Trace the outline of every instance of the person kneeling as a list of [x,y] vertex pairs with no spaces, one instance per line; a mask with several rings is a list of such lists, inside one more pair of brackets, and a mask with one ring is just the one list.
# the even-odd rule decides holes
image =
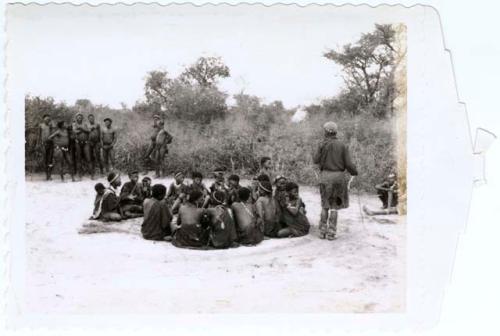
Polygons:
[[299,196],[299,186],[293,182],[288,182],[286,185],[287,196],[286,194],[286,206],[283,211],[281,219],[285,227],[278,232],[278,237],[282,238],[291,237],[299,237],[309,234],[310,224],[306,216],[305,205]]
[[377,193],[383,205],[381,209],[393,208],[397,207],[398,203],[398,185],[396,176],[394,173],[390,173],[387,177],[387,179],[380,184],[376,185]]
[[177,221],[172,229],[173,233],[173,237],[172,244],[177,247],[196,248],[202,248],[208,246],[209,230],[209,224],[207,221],[207,217],[206,210],[198,206],[204,201],[202,192],[196,189],[190,191],[185,203],[180,206],[178,213]]
[[238,242],[243,245],[258,245],[263,239],[263,222],[258,216],[256,206],[252,203],[251,192],[250,188],[242,187],[238,191],[238,195],[239,201],[232,204],[231,208],[234,216]]
[[141,227],[141,232],[144,239],[151,240],[160,241],[171,235],[170,223],[172,219],[172,215],[165,199],[166,191],[166,187],[161,184],[155,184],[152,188],[152,198],[145,199],[144,204],[144,220]]
[[231,247],[236,244],[237,237],[235,228],[234,221],[225,204],[227,196],[226,191],[218,190],[213,193],[212,198],[213,207],[208,209],[207,211],[210,216],[211,221],[210,226],[209,245],[215,248],[222,249]]

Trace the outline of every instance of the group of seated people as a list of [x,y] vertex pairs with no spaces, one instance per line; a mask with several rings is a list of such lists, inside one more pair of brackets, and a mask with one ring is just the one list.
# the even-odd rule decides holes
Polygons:
[[239,176],[231,175],[226,179],[224,169],[215,169],[214,176],[215,180],[209,188],[204,185],[202,173],[192,172],[192,183],[186,183],[184,172],[177,172],[169,188],[160,183],[152,185],[150,177],[144,177],[139,183],[139,175],[137,171],[128,172],[129,180],[118,190],[121,185],[121,179],[119,173],[111,172],[107,178],[110,186],[106,189],[102,183],[94,185],[97,193],[94,205],[94,212],[91,219],[106,221],[118,221],[129,218],[144,217],[141,229],[142,235],[146,240],[171,241],[174,246],[190,248],[227,248],[242,245],[257,245],[266,237],[275,238],[300,237],[308,234],[310,227],[306,214],[305,206],[299,195],[299,186],[283,176],[276,177],[272,183],[268,174],[261,174],[254,178],[247,187],[241,186]]

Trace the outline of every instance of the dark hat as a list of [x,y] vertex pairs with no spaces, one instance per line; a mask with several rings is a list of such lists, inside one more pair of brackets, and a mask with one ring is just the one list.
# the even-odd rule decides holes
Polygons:
[[149,180],[151,183],[152,179],[150,177],[146,176],[144,177],[143,177],[142,181],[144,181]]
[[129,169],[128,175],[134,174],[138,174],[140,172],[136,169],[131,169],[130,171]]
[[290,182],[292,181],[288,182],[287,183],[285,187],[285,189],[288,193],[289,192],[295,189],[297,189],[300,187],[294,182]]
[[278,175],[274,180],[274,184],[276,184],[279,180],[283,179],[283,180],[287,181],[287,178],[283,175]]
[[226,168],[221,166],[217,167],[215,170],[214,168],[214,173],[222,173],[226,171]]
[[175,173],[174,177],[177,177],[181,175],[183,175],[185,174],[181,171],[179,171]]
[[161,118],[158,114],[154,114],[156,115],[153,115],[153,119],[161,119]]
[[112,119],[108,117],[103,120],[105,123],[107,120],[111,122],[112,122]]
[[83,114],[79,112],[79,113],[76,114],[75,117],[82,116],[83,118]]
[[191,177],[192,175],[192,179],[198,178],[202,179],[203,177],[202,173],[197,171],[193,171]]
[[110,172],[107,177],[108,182],[111,183],[115,181],[119,176],[119,174],[115,172]]

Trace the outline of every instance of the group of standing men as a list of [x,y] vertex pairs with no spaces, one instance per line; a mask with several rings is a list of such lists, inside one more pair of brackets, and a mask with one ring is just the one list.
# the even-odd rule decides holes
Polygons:
[[[98,167],[101,174],[108,173],[113,170],[115,161],[114,150],[117,140],[117,130],[113,127],[111,118],[105,118],[103,127],[96,122],[93,114],[88,114],[86,122],[82,113],[78,113],[73,123],[68,125],[63,120],[59,121],[54,125],[49,115],[43,115],[43,121],[39,126],[39,144],[43,144],[44,166],[47,180],[51,180],[54,166],[58,166],[61,179],[64,180],[65,173],[69,173],[74,182],[76,173],[81,177],[85,174],[89,174],[93,178]],[[157,177],[165,174],[163,162],[168,151],[167,145],[171,143],[173,138],[164,128],[164,121],[156,114],[153,118],[153,125],[150,135],[150,143],[143,159],[153,161]]]
[[74,182],[76,173],[82,176],[87,172],[93,179],[97,166],[101,173],[113,171],[114,161],[114,149],[117,139],[117,133],[110,118],[104,118],[104,127],[97,123],[93,114],[89,114],[86,123],[82,114],[78,112],[73,123],[68,125],[65,121],[61,120],[54,125],[49,115],[43,115],[43,121],[39,127],[39,144],[43,145],[44,163],[45,171],[47,180],[51,180],[54,166],[58,166],[61,179],[64,180],[65,173],[69,173]]

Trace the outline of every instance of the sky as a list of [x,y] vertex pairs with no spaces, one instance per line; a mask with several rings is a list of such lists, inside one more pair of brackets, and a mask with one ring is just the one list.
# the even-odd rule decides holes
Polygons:
[[230,95],[242,92],[259,96],[266,102],[281,100],[287,108],[307,105],[337,94],[344,85],[339,66],[322,56],[325,51],[357,40],[363,32],[371,32],[376,22],[384,23],[377,10],[344,7],[318,10],[297,8],[293,6],[282,7],[242,6],[237,7],[221,6],[194,7],[189,5],[181,6],[102,6],[98,7],[78,6],[32,6],[10,5],[7,12],[7,28],[9,36],[7,58],[10,78],[28,94],[46,96],[72,104],[76,99],[86,98],[97,104],[119,107],[122,102],[130,106],[144,97],[144,80],[148,71],[161,69],[175,76],[201,56],[219,56],[230,69],[231,77],[220,81],[220,87]]

